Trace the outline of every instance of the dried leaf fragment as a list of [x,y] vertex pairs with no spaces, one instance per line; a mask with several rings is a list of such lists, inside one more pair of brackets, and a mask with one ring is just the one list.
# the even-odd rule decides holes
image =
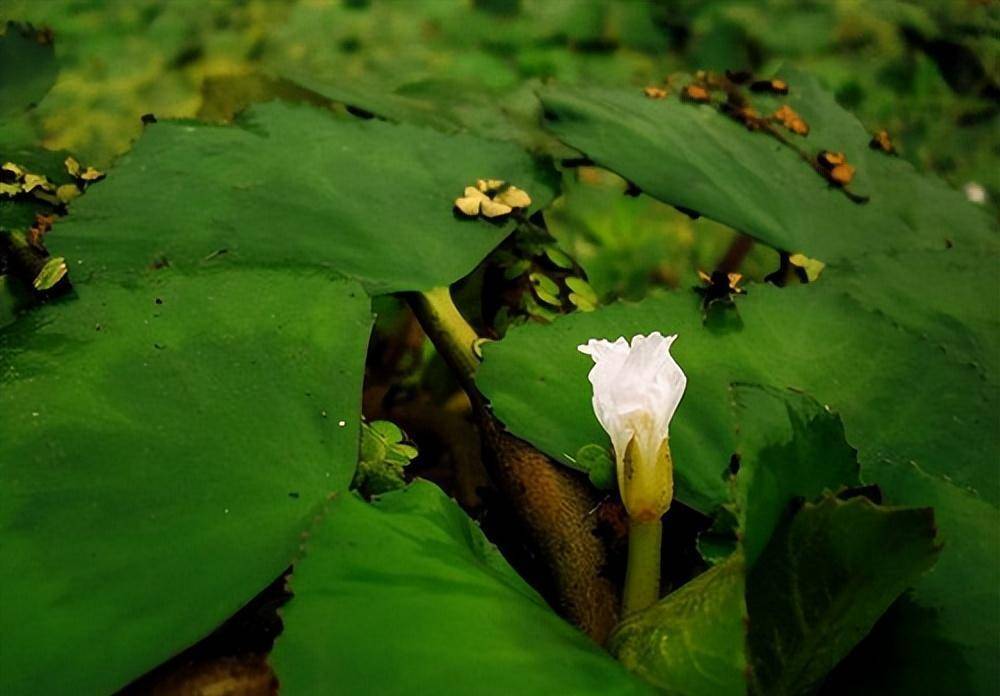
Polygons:
[[895,147],[887,130],[883,129],[874,134],[869,144],[870,149],[879,150],[887,154],[895,154]]
[[664,99],[668,96],[668,92],[664,89],[656,86],[648,86],[643,89],[643,92],[647,98],[658,100]]
[[853,179],[856,171],[854,166],[846,163],[837,165],[830,171],[829,176],[830,180],[837,185],[844,186],[850,183]]
[[730,101],[721,105],[721,111],[735,120],[741,123],[752,131],[758,130],[764,125],[757,110],[749,104],[734,103]]
[[854,166],[848,163],[844,152],[833,152],[824,150],[818,154],[816,160],[819,167],[819,171],[833,184],[837,186],[843,187],[847,185],[853,180],[856,170]]
[[699,269],[698,272],[699,279],[708,286],[722,286],[728,289],[729,293],[740,294],[746,292],[740,285],[743,277],[742,274],[733,272],[724,275],[717,271],[714,272],[710,275]]
[[820,152],[817,158],[817,162],[826,169],[832,169],[835,167],[846,163],[846,155],[842,152],[833,152],[824,150]]
[[804,136],[809,134],[809,126],[796,111],[786,104],[781,106],[773,115],[772,118],[780,123],[786,128],[795,134]]
[[704,86],[697,84],[690,84],[685,87],[682,93],[682,98],[686,101],[701,103],[706,103],[710,101],[711,97],[709,90]]
[[760,80],[753,82],[750,86],[750,90],[754,92],[760,92],[784,95],[789,93],[789,88],[788,83],[781,79],[776,78],[768,80]]

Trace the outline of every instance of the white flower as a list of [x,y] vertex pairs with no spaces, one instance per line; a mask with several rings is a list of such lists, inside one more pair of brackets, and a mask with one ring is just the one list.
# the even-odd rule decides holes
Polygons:
[[601,339],[592,339],[577,349],[592,357],[595,363],[588,376],[593,386],[593,406],[596,417],[611,439],[616,455],[619,490],[630,517],[642,521],[658,520],[669,507],[673,492],[673,469],[669,446],[669,424],[682,398],[687,382],[686,376],[670,354],[669,349],[677,335],[664,337],[658,331],[646,336],[636,334],[629,343],[623,336],[612,342]]

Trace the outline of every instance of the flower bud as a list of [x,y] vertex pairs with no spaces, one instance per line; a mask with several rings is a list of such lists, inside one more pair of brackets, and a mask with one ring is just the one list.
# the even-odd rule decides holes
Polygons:
[[629,343],[623,336],[614,342],[594,338],[579,347],[580,351],[591,356],[595,364],[588,375],[593,387],[593,406],[596,417],[610,437],[616,454],[618,484],[622,499],[630,517],[641,522],[657,520],[669,509],[673,494],[673,465],[669,447],[669,425],[686,388],[686,376],[668,351],[677,335],[666,337],[656,331],[648,336],[636,335]]

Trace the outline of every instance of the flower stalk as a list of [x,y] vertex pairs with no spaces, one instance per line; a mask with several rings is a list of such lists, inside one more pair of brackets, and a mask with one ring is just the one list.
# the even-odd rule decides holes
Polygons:
[[629,343],[623,336],[614,342],[593,339],[578,347],[580,351],[591,356],[594,362],[589,378],[593,386],[593,406],[596,417],[610,437],[615,453],[619,491],[629,517],[629,553],[622,613],[626,615],[646,608],[659,599],[661,543],[662,535],[661,518],[669,508],[673,497],[673,463],[669,446],[669,425],[686,389],[686,376],[668,351],[677,335],[666,337],[655,331],[648,336],[636,335]]
[[662,531],[662,526],[660,518],[644,522],[632,518],[629,525],[628,560],[623,598],[623,616],[628,616],[653,604],[659,599]]

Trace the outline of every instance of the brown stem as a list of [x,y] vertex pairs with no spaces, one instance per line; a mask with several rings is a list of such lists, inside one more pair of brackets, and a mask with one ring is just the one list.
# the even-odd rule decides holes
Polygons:
[[556,464],[534,447],[508,433],[494,417],[474,383],[477,336],[454,305],[447,288],[439,288],[429,292],[408,294],[407,299],[425,331],[445,360],[455,371],[472,403],[483,441],[486,467],[494,482],[512,504],[532,541],[551,572],[558,593],[561,612],[599,643],[603,643],[618,621],[618,589],[604,574],[608,554],[597,530],[598,521],[593,512],[598,504],[595,490],[574,472]]

